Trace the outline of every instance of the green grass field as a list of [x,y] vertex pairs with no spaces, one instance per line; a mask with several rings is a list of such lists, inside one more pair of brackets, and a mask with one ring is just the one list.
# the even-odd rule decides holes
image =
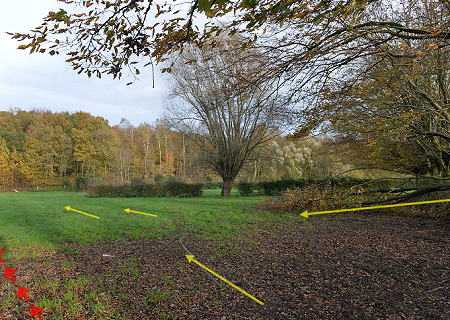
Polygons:
[[[398,306],[394,314],[402,312],[415,318],[428,318],[415,311],[442,308],[443,303],[449,303],[444,290],[433,292],[433,300],[423,297],[442,285],[442,264],[448,260],[448,225],[435,220],[377,214],[357,217],[353,212],[331,217],[322,215],[306,220],[297,214],[276,214],[255,210],[255,206],[263,201],[265,197],[240,197],[234,189],[231,198],[220,198],[220,190],[207,190],[203,198],[88,198],[84,193],[44,192],[0,193],[0,248],[5,265],[17,271],[17,284],[8,279],[0,283],[0,319],[25,319],[30,317],[30,305],[18,297],[17,285],[29,289],[30,302],[42,309],[43,319],[123,320],[136,319],[204,319],[240,318],[251,319],[297,319],[308,312],[307,318],[321,319],[329,311],[332,318],[346,318],[341,312],[353,301],[362,301],[354,308],[361,314],[357,318],[367,317],[367,301],[379,301],[380,297],[389,301],[381,311],[373,311],[376,318],[393,314],[392,305]],[[222,288],[214,284],[197,264],[188,262],[185,255],[189,249],[196,260],[263,302],[262,306],[220,281]],[[72,211],[66,211],[65,206],[101,217],[97,219]],[[427,262],[420,267],[411,261],[422,255]],[[405,293],[415,299],[411,304],[402,304]],[[125,212],[126,208],[151,214],[157,217]],[[429,261],[434,261],[435,272],[430,272]],[[337,283],[334,291],[330,291],[330,280]],[[317,297],[321,297],[325,303],[317,304]],[[385,264],[396,259],[402,263]],[[340,288],[355,288],[346,292]]]
[[[231,198],[220,198],[220,190],[206,190],[204,198],[87,198],[84,193],[54,192],[0,193],[0,248],[9,254],[36,257],[39,251],[54,250],[62,243],[69,241],[85,245],[99,241],[128,238],[132,239],[147,238],[162,238],[188,233],[193,235],[226,237],[231,232],[237,233],[243,227],[266,218],[267,214],[255,212],[254,207],[263,200],[263,197],[239,197],[234,189]],[[66,211],[65,206],[100,217],[96,219],[73,211]],[[136,211],[155,214],[159,217],[154,217],[133,213],[125,213],[126,208]]]

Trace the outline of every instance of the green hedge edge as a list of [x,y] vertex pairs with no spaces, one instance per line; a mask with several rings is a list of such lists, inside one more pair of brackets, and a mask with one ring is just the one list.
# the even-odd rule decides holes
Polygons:
[[203,194],[203,184],[191,184],[180,182],[170,182],[163,184],[149,184],[145,183],[133,184],[129,184],[118,186],[96,186],[91,188],[88,192],[88,197],[98,198],[102,197],[121,198],[146,197],[178,197],[182,198],[193,197],[201,197]]

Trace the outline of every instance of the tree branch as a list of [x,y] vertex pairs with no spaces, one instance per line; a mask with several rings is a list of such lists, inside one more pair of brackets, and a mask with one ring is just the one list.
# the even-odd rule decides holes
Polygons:
[[[205,270],[206,269],[201,268],[201,269],[215,284],[221,288],[223,287],[214,279],[210,273]],[[184,238],[180,238],[179,241],[184,250],[189,254],[187,255],[191,255],[194,256],[193,254],[189,252],[189,251],[184,245],[182,242],[182,239]]]

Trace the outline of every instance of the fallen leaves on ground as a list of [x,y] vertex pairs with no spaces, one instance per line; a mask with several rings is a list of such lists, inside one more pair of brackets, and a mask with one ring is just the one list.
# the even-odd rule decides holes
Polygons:
[[[61,301],[60,306],[44,308],[41,314],[44,319],[62,318],[70,319],[284,319],[450,319],[450,220],[444,220],[375,214],[342,214],[286,222],[282,218],[248,226],[247,231],[232,235],[228,239],[189,234],[182,242],[199,262],[216,272],[264,303],[260,305],[220,280],[221,289],[194,262],[188,263],[185,251],[177,239],[159,241],[146,239],[114,241],[81,246],[74,243],[65,244],[67,248],[53,254],[49,259],[25,260],[21,262],[22,270],[16,274],[26,285],[36,306],[43,298]],[[18,306],[11,303],[0,314],[1,319],[25,317],[25,303]],[[69,278],[74,280],[71,301],[67,297]],[[58,285],[34,286],[43,280],[53,281]],[[90,280],[81,286],[75,285],[80,276]]]

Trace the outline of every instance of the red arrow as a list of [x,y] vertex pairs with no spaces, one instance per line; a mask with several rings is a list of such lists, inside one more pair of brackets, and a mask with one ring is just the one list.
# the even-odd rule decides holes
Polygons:
[[1,255],[5,252],[1,250],[0,251],[0,263],[3,263],[3,261],[1,257]]
[[13,275],[18,271],[7,267],[5,267],[5,280],[9,278],[10,276],[11,278],[15,284],[16,280]]
[[33,305],[31,305],[31,309],[30,318],[34,318],[32,317],[36,316],[39,318],[37,319],[43,320],[39,314],[39,312],[43,310],[42,308],[37,307]]
[[19,298],[24,297],[26,301],[29,301],[29,299],[26,294],[31,290],[24,288],[20,286],[18,288],[18,299],[21,299]]

